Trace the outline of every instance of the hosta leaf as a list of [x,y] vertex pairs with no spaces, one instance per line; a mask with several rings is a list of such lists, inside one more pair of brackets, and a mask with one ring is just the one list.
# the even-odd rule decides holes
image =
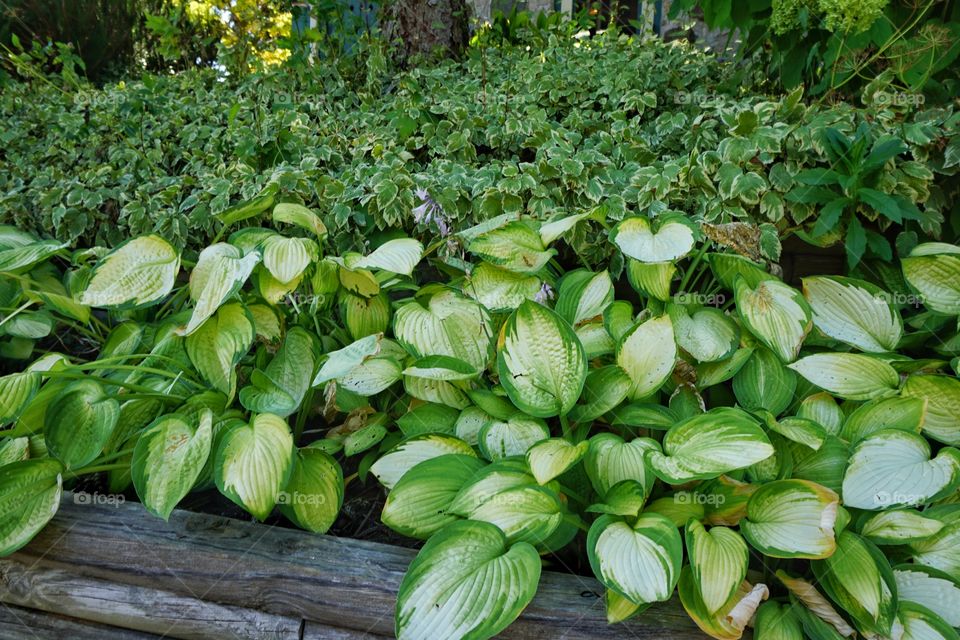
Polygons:
[[773,455],[774,449],[760,425],[748,413],[736,408],[720,407],[687,419],[670,428],[663,440],[663,453],[654,450],[646,454],[647,460],[658,477],[670,484],[682,484],[693,480],[714,478],[730,471],[751,466]]
[[799,617],[806,634],[813,638],[825,638],[836,639],[854,636],[856,632],[836,610],[825,596],[821,593],[809,582],[800,578],[792,578],[782,570],[778,570],[775,574],[791,593],[792,609]]
[[497,229],[486,232],[471,241],[468,248],[470,252],[488,262],[511,272],[523,274],[534,274],[540,271],[557,251],[550,249],[546,249],[538,233],[525,223],[520,221],[514,221]]
[[701,597],[701,593],[697,586],[694,571],[690,566],[685,566],[681,574],[678,585],[678,593],[685,610],[702,631],[719,640],[737,640],[741,638],[746,627],[753,619],[754,615],[762,601],[768,597],[769,593],[767,586],[763,584],[752,585],[744,580],[739,584],[735,593],[718,611],[711,613]]
[[659,389],[668,379],[676,363],[677,351],[672,322],[668,314],[638,323],[622,337],[616,352],[616,362],[627,374],[634,383],[628,396],[635,401],[649,396]]
[[925,420],[926,404],[923,399],[914,397],[895,397],[891,398],[880,398],[866,402],[850,413],[844,422],[839,435],[850,443],[854,444],[878,431],[891,428],[918,433]]
[[636,604],[664,601],[670,598],[680,576],[683,548],[682,540],[675,525],[666,517],[653,513],[642,513],[632,526],[624,521],[609,515],[602,516],[593,523],[588,534],[587,547],[590,563],[594,573],[603,584]]
[[58,459],[67,469],[76,469],[91,463],[102,451],[118,421],[120,409],[117,399],[109,395],[92,377],[69,384],[53,401],[45,415],[44,438],[50,455]]
[[0,467],[16,462],[28,459],[29,455],[30,445],[28,437],[18,437],[14,438],[8,437],[0,438]]
[[288,425],[281,417],[266,412],[253,417],[249,423],[236,426],[220,435],[215,456],[214,476],[216,484],[221,493],[262,521],[270,514],[279,499],[281,491],[288,480],[293,462],[294,447],[293,438]]
[[272,212],[273,222],[277,222],[295,225],[312,232],[319,238],[327,235],[327,229],[317,214],[308,208],[304,206],[293,203],[280,203],[275,206]]
[[148,511],[167,521],[174,508],[193,487],[201,473],[209,456],[213,437],[213,414],[206,410],[198,420],[179,414],[168,414],[153,422],[142,434],[137,441],[131,464],[132,480],[141,501]]
[[827,437],[827,432],[822,426],[808,419],[790,416],[777,420],[768,415],[766,423],[769,430],[777,433],[791,441],[802,445],[815,451],[821,448]]
[[816,386],[836,396],[851,400],[868,400],[892,395],[898,387],[900,380],[896,370],[883,360],[861,354],[843,353],[819,353],[802,358],[788,366]]
[[40,240],[31,243],[5,248],[0,248],[0,272],[17,273],[28,271],[31,267],[48,259],[64,248],[69,247],[68,243],[61,243],[55,240]]
[[466,518],[482,505],[508,489],[525,486],[537,486],[537,482],[530,472],[525,462],[516,458],[510,458],[491,463],[479,470],[461,490],[450,507],[450,512]]
[[545,223],[540,226],[540,236],[543,246],[547,246],[555,240],[571,229],[580,221],[588,217],[590,213],[572,215],[560,217]]
[[549,430],[543,421],[518,413],[505,421],[491,420],[482,427],[478,435],[478,443],[481,451],[486,458],[493,461],[513,456],[523,456],[535,444],[549,437]]
[[960,255],[955,251],[956,247],[946,246],[950,251],[942,251],[940,246],[935,243],[920,244],[912,250],[910,256],[902,259],[901,264],[904,277],[911,287],[919,293],[921,302],[930,310],[949,315],[960,315]]
[[960,483],[960,451],[946,446],[931,460],[930,446],[923,436],[894,429],[889,429],[875,433],[862,441],[854,448],[843,482],[843,499],[847,506],[869,510],[879,510],[897,506],[909,506],[923,504],[953,492]]
[[396,633],[398,640],[434,640],[438,638],[479,639],[493,637],[513,622],[534,596],[540,578],[541,566],[540,558],[534,547],[524,542],[508,546],[505,535],[495,526],[485,522],[455,522],[432,536],[411,564],[400,586],[397,600]]
[[776,280],[775,276],[765,271],[761,265],[742,256],[731,253],[708,253],[707,258],[716,279],[727,289],[734,291],[737,278],[743,278],[750,287],[756,288],[760,282],[767,280]]
[[529,468],[539,484],[543,485],[564,473],[578,463],[586,454],[590,444],[586,441],[576,444],[561,438],[551,438],[540,442],[526,451],[526,458]]
[[481,372],[465,361],[449,356],[440,356],[434,355],[418,359],[410,366],[403,370],[403,375],[432,380],[447,381],[468,380],[476,378]]
[[830,557],[812,562],[813,573],[832,601],[853,618],[859,630],[866,634],[877,634],[884,637],[890,636],[897,610],[896,585],[892,571],[882,552],[872,543],[849,531],[844,531],[837,537],[837,551]]
[[944,572],[921,565],[908,564],[895,567],[893,572],[897,587],[898,598],[901,603],[910,602],[930,609],[952,627],[960,627],[960,580]]
[[[475,406],[461,412],[448,406],[432,403],[425,403],[413,408],[407,413],[397,418],[396,422],[405,436],[410,436],[428,433],[444,433],[453,434],[456,429],[456,424],[463,414],[468,414],[472,410],[477,411]],[[490,418],[484,414],[484,422]]]
[[555,310],[562,318],[575,327],[585,321],[596,318],[601,317],[607,306],[613,302],[614,296],[613,285],[609,274],[606,270],[596,273],[585,270],[576,270],[565,275],[560,285]]
[[385,524],[402,535],[419,539],[427,539],[447,525],[459,519],[447,510],[461,489],[485,463],[476,457],[456,454],[447,454],[421,461],[405,473],[390,491],[385,502],[381,518]]
[[913,561],[919,564],[943,571],[951,575],[960,575],[960,509],[954,505],[929,508],[924,511],[925,515],[942,520],[945,525],[940,531],[923,540],[911,543],[910,548]]
[[303,529],[316,533],[326,533],[335,521],[343,501],[344,485],[341,467],[329,454],[317,448],[308,447],[298,450],[295,463],[289,479],[279,497],[279,509],[286,517]]
[[436,355],[453,357],[468,363],[476,370],[485,369],[490,357],[493,340],[493,330],[489,315],[483,306],[449,289],[441,289],[429,296],[401,306],[393,318],[394,337],[412,353],[421,357]]
[[795,360],[806,336],[812,326],[812,313],[808,304],[799,291],[777,280],[764,280],[751,287],[744,278],[739,277],[734,286],[737,311],[748,330],[777,355],[783,362],[791,362]]
[[350,269],[380,269],[394,273],[409,276],[422,258],[423,247],[419,241],[408,238],[388,240],[368,255],[350,263]]
[[254,268],[260,262],[260,253],[252,252],[244,256],[238,248],[226,243],[218,243],[207,247],[201,252],[196,266],[190,275],[190,294],[195,306],[191,317],[183,333],[189,335],[196,331],[229,297],[235,294],[250,276]]
[[883,352],[895,350],[903,332],[903,324],[899,312],[889,303],[890,295],[872,284],[864,281],[835,276],[816,276],[802,279],[804,294],[811,307],[815,326],[828,336],[867,352]]
[[270,304],[277,305],[298,288],[302,279],[301,275],[286,283],[283,283],[278,280],[265,268],[263,264],[259,264],[254,270],[253,277],[257,290],[262,298]]
[[623,369],[616,365],[609,365],[591,369],[586,378],[581,398],[586,401],[576,405],[570,412],[569,417],[573,422],[580,423],[589,422],[614,409],[625,399],[633,385],[632,381]]
[[312,382],[312,386],[318,386],[330,380],[341,378],[349,373],[368,359],[380,353],[383,334],[372,334],[364,337],[339,350],[328,353],[325,361]]
[[767,556],[781,558],[824,558],[834,553],[836,547],[834,527],[839,505],[839,497],[832,491],[815,483],[804,480],[792,479],[775,481],[761,485],[751,496],[747,505],[747,514],[740,524],[740,532],[754,548]]
[[550,537],[561,525],[563,518],[563,506],[554,492],[546,488],[537,486],[520,486],[503,489],[468,513],[469,520],[488,522],[497,526],[507,537],[508,543],[523,542],[539,545],[546,543]]
[[251,377],[251,385],[242,388],[239,394],[239,398],[244,407],[253,412],[274,414],[285,417],[296,411],[310,386],[315,368],[314,339],[310,333],[299,327],[293,327],[287,334],[281,347],[264,370],[255,370]]
[[924,517],[920,512],[912,509],[897,509],[879,513],[871,516],[861,527],[860,533],[876,544],[885,545],[905,544],[922,540],[937,533],[944,527],[944,523],[937,519]]
[[626,268],[628,280],[633,288],[641,295],[666,302],[670,299],[672,281],[677,269],[675,262],[666,262],[648,263],[628,258]]
[[60,505],[63,467],[55,460],[46,458],[16,462],[0,467],[0,557],[9,555],[29,542],[47,523],[54,516]]
[[407,376],[403,376],[404,389],[407,394],[422,401],[443,404],[453,408],[462,410],[470,406],[470,400],[462,389],[450,382]]
[[131,239],[119,245],[102,259],[93,270],[91,278],[80,298],[80,303],[89,306],[129,309],[148,306],[159,302],[173,289],[180,264],[179,254],[167,241],[156,235],[148,235]]
[[646,460],[647,451],[660,451],[660,445],[652,438],[636,438],[628,442],[616,434],[610,433],[600,433],[590,438],[584,466],[591,483],[599,495],[604,496],[616,485],[627,480],[637,481],[647,496],[652,491],[655,478],[653,472]]
[[677,344],[699,362],[714,362],[730,357],[738,347],[740,334],[737,325],[718,309],[706,308],[690,310],[681,305],[670,305],[670,315],[676,336]]
[[337,380],[341,389],[346,389],[365,397],[375,395],[385,390],[403,377],[401,365],[394,357],[388,356],[370,358]]
[[667,262],[679,259],[689,253],[695,243],[694,230],[676,217],[670,216],[658,224],[658,229],[654,231],[649,220],[643,217],[634,217],[628,218],[619,223],[610,234],[610,240],[615,243],[626,256],[647,263]]
[[551,310],[539,304],[526,301],[509,317],[503,328],[499,344],[498,367],[501,382],[515,406],[535,417],[548,417],[567,414],[579,398],[585,380],[587,365],[584,349],[569,324]]
[[960,422],[957,418],[960,413],[960,380],[952,376],[915,374],[907,377],[902,389],[902,396],[926,400],[926,411],[922,425],[923,432],[932,439],[951,445],[960,446]]
[[251,349],[255,336],[255,329],[251,316],[241,303],[231,303],[221,307],[215,314],[196,331],[187,336],[185,346],[191,361],[203,378],[215,388],[231,399],[235,391],[237,382],[236,368],[243,356]]
[[898,624],[894,628],[895,633],[902,630],[902,637],[909,640],[920,638],[927,640],[960,640],[960,634],[953,628],[938,614],[926,607],[910,602],[901,602],[898,609]]
[[398,444],[392,449],[382,456],[370,467],[370,471],[384,487],[389,490],[393,488],[406,472],[422,461],[448,454],[455,454],[476,457],[475,453],[469,445],[461,440],[452,436],[437,434],[428,434],[410,438]]
[[795,613],[789,605],[783,605],[774,601],[767,601],[758,608],[754,622],[755,636],[767,640],[804,640],[803,630]]
[[464,293],[474,298],[492,312],[505,312],[512,311],[521,305],[525,300],[533,300],[541,288],[541,280],[535,276],[526,275],[509,271],[485,262],[475,267],[463,286]]
[[602,497],[602,502],[594,503],[585,510],[591,513],[601,513],[635,518],[643,508],[648,496],[643,484],[634,480],[625,480],[610,487]]
[[695,584],[708,614],[713,615],[723,607],[735,594],[746,576],[749,557],[749,552],[746,542],[735,530],[724,527],[713,527],[708,530],[699,522],[692,520],[686,525],[686,546]]
[[263,265],[273,278],[282,285],[287,285],[301,277],[308,266],[318,258],[318,249],[315,241],[305,238],[290,238],[277,234],[272,234],[264,239],[261,244]]
[[40,387],[41,379],[39,373],[32,371],[26,371],[0,377],[0,424],[6,424],[17,419],[36,394]]

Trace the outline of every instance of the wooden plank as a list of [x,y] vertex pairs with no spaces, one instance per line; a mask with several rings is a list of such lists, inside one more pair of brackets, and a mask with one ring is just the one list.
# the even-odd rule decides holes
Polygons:
[[31,566],[12,561],[0,565],[0,601],[51,613],[60,613],[81,619],[182,640],[201,640],[213,637],[223,637],[232,640],[300,640],[301,619],[226,606],[151,588],[79,576],[63,570]]
[[78,619],[52,613],[23,608],[14,605],[0,604],[0,640],[159,640],[159,636]]
[[[415,551],[372,542],[337,538],[203,514],[175,511],[167,523],[148,514],[138,504],[104,505],[76,505],[67,493],[59,513],[34,540],[8,560],[44,568],[57,568],[90,578],[162,590],[220,604],[309,620],[333,627],[392,637],[395,598],[399,583]],[[544,571],[538,593],[521,617],[500,636],[507,639],[560,638],[567,640],[633,637],[684,640],[705,638],[675,600],[655,605],[636,618],[618,625],[607,626],[601,588],[596,579]]]

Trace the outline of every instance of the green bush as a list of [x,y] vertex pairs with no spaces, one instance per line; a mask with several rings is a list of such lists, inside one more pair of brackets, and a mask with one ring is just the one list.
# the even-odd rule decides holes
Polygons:
[[[960,146],[954,108],[904,104],[881,99],[890,88],[882,77],[864,90],[863,105],[806,103],[798,91],[786,96],[722,93],[712,83],[722,70],[718,62],[681,44],[606,35],[580,39],[541,35],[542,47],[474,47],[466,61],[389,75],[371,43],[364,69],[334,64],[256,74],[236,82],[201,71],[65,92],[41,81],[11,86],[0,97],[4,168],[0,174],[0,220],[72,243],[112,246],[130,236],[157,230],[179,247],[200,247],[221,230],[216,215],[274,185],[278,199],[316,207],[341,249],[359,248],[372,232],[399,228],[414,232],[418,190],[429,195],[452,223],[466,226],[505,212],[542,218],[556,212],[592,212],[606,227],[632,212],[678,211],[714,224],[742,221],[763,227],[762,257],[777,258],[777,237],[800,231],[809,240],[826,245],[852,232],[862,245],[851,254],[852,264],[862,255],[889,258],[891,239],[905,229],[904,243],[957,234],[955,207]],[[868,185],[821,184],[816,172],[835,167],[837,141],[895,151],[870,172]],[[602,228],[579,229],[570,246],[589,264],[599,264],[611,255]],[[841,198],[848,187],[866,186],[880,197],[850,197],[828,229],[814,228],[828,188]]]

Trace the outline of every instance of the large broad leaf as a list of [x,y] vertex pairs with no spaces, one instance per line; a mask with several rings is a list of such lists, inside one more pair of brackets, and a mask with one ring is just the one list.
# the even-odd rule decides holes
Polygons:
[[262,521],[270,514],[279,499],[281,491],[287,482],[293,461],[294,447],[292,435],[286,422],[279,416],[265,413],[257,415],[247,424],[235,426],[220,435],[215,457],[214,478],[221,493]]
[[668,216],[660,222],[656,231],[654,231],[649,220],[643,217],[628,218],[619,223],[610,234],[610,240],[615,243],[626,256],[647,263],[669,262],[684,257],[693,247],[695,238],[693,229],[676,216]]
[[740,524],[740,531],[750,544],[764,555],[781,558],[825,558],[834,553],[836,546],[834,527],[839,505],[839,497],[832,491],[815,483],[804,480],[792,479],[774,481],[763,485],[752,494],[747,505],[747,514]]
[[293,203],[280,203],[275,206],[272,212],[272,217],[274,222],[278,222],[295,225],[312,232],[319,238],[326,236],[327,230],[319,216],[307,207]]
[[594,573],[603,584],[636,604],[643,604],[667,600],[671,596],[679,578],[682,563],[683,545],[679,532],[671,520],[657,513],[644,513],[639,516],[632,526],[621,519],[608,515],[601,516],[593,523],[588,534],[587,547],[590,563]]
[[923,432],[932,439],[951,445],[960,446],[960,422],[957,418],[960,413],[960,380],[952,376],[915,374],[907,377],[902,389],[902,395],[911,398],[918,398],[926,401],[926,411],[922,426]]
[[180,264],[179,254],[168,242],[156,235],[148,235],[131,239],[119,245],[102,259],[94,269],[90,280],[80,299],[81,304],[90,306],[128,309],[143,307],[158,303],[173,289]]
[[117,399],[110,396],[93,377],[69,384],[52,403],[45,416],[44,439],[50,455],[58,459],[67,469],[76,469],[91,463],[102,451],[118,421],[120,409]]
[[695,573],[691,566],[685,566],[681,574],[678,585],[678,594],[686,612],[702,631],[719,640],[737,640],[742,637],[747,625],[751,623],[759,606],[769,596],[769,590],[765,584],[752,585],[746,581],[742,581],[734,594],[720,609],[711,613],[702,598],[697,583]]
[[570,325],[551,310],[539,304],[526,301],[512,314],[504,326],[499,343],[498,368],[501,383],[514,404],[528,414],[539,417],[549,417],[567,414],[579,398],[585,380],[587,364],[583,347]]
[[493,336],[493,329],[489,315],[482,305],[464,297],[449,289],[444,288],[400,307],[393,318],[394,336],[413,354],[422,357],[432,355],[450,356],[468,363],[477,370],[485,369],[490,358]]
[[578,404],[570,411],[569,418],[576,423],[584,423],[589,422],[614,409],[624,400],[633,386],[633,382],[624,370],[619,365],[608,365],[590,369],[586,378],[581,398],[582,402]]
[[900,340],[903,330],[902,320],[898,312],[889,302],[890,295],[872,284],[864,281],[836,276],[817,276],[803,279],[804,294],[811,307],[815,326],[828,336],[867,352],[885,352],[895,350]]
[[925,517],[915,509],[896,509],[878,513],[872,516],[864,522],[860,529],[860,533],[876,544],[887,545],[907,544],[923,540],[939,532],[945,526],[943,522],[934,518]]
[[830,598],[854,619],[859,630],[865,634],[876,634],[883,637],[890,636],[897,610],[896,585],[892,571],[882,552],[871,542],[849,531],[844,531],[837,537],[837,551],[830,557],[812,562],[813,573]]
[[505,421],[495,420],[488,421],[481,429],[478,434],[478,443],[481,451],[488,460],[497,460],[514,456],[524,456],[533,445],[549,437],[550,434],[545,422],[518,412]]
[[749,550],[746,543],[740,535],[732,529],[720,526],[707,529],[699,522],[692,520],[686,526],[686,545],[694,580],[707,611],[711,616],[721,609],[736,593],[746,576],[749,557]]
[[573,326],[577,326],[584,322],[601,316],[607,307],[613,302],[614,296],[613,285],[609,274],[606,270],[596,273],[586,270],[576,270],[565,275],[560,284],[555,310],[562,317]]
[[174,508],[191,489],[203,470],[211,450],[213,414],[206,410],[199,419],[185,415],[169,414],[160,418],[144,431],[137,441],[131,464],[132,479],[138,495],[145,508],[166,521]]
[[63,467],[55,460],[46,458],[16,462],[0,467],[0,556],[7,556],[27,544],[49,521],[59,508],[62,488],[62,477]]
[[41,379],[39,373],[32,371],[26,371],[0,377],[0,425],[6,424],[17,419],[39,390]]
[[893,572],[897,587],[897,593],[900,603],[909,602],[926,607],[939,616],[952,627],[960,627],[960,579],[938,570],[921,565],[908,564],[895,567]]
[[790,606],[773,601],[767,601],[757,609],[754,623],[755,637],[773,640],[804,640],[803,630],[799,620]]
[[461,489],[485,463],[474,456],[458,454],[446,454],[419,462],[403,475],[389,492],[381,516],[383,523],[404,536],[420,539],[427,539],[447,525],[460,518],[447,510]]
[[646,460],[646,454],[650,451],[660,452],[660,445],[652,438],[638,438],[628,441],[613,433],[600,433],[590,438],[584,466],[592,485],[599,495],[603,497],[616,485],[628,480],[638,483],[645,498],[649,494],[656,480],[650,465]]
[[526,542],[539,545],[546,543],[562,524],[564,508],[556,493],[548,488],[528,485],[502,489],[465,515],[471,520],[488,522],[495,525],[507,536],[508,542]]
[[891,428],[918,433],[925,421],[927,403],[923,399],[915,397],[890,397],[867,401],[850,413],[843,423],[839,435],[850,443],[854,444],[878,431]]
[[960,315],[960,247],[935,243],[919,244],[912,250],[910,256],[902,259],[901,264],[904,277],[911,287],[918,292],[921,302],[930,310],[949,315]]
[[48,259],[61,250],[69,246],[67,243],[61,243],[55,240],[40,240],[24,244],[0,248],[0,272],[14,273],[15,274],[25,272],[35,265]]
[[279,497],[279,509],[286,517],[303,529],[316,533],[326,533],[335,521],[343,501],[344,491],[344,483],[341,467],[329,454],[317,448],[309,447],[298,450],[293,470],[288,481]]
[[871,356],[849,353],[819,353],[802,358],[788,366],[818,387],[836,396],[851,400],[869,400],[894,394],[900,382],[899,376],[894,368],[882,360]]
[[583,458],[589,447],[589,443],[585,441],[577,444],[561,438],[551,438],[540,442],[526,451],[526,459],[531,472],[541,485],[545,484],[569,470]]
[[931,460],[930,444],[920,435],[894,429],[878,431],[862,441],[854,448],[843,482],[843,499],[847,506],[869,510],[879,510],[899,506],[921,505],[953,492],[960,483],[960,451],[946,446]]
[[255,370],[251,376],[251,385],[240,390],[239,398],[244,407],[253,412],[271,413],[285,417],[296,411],[311,383],[315,368],[315,345],[313,335],[299,327],[294,327],[288,333],[282,346],[264,370]]
[[430,539],[411,564],[400,586],[397,600],[396,635],[399,640],[435,640],[441,638],[483,639],[493,637],[513,622],[534,596],[540,578],[541,564],[536,549],[527,543],[518,543],[508,547],[505,536],[496,526],[480,522],[460,522],[449,525]]
[[448,454],[455,454],[476,457],[475,451],[465,442],[452,436],[437,434],[427,434],[410,438],[400,443],[381,457],[371,466],[370,471],[384,487],[389,490],[393,488],[406,472],[422,461]]
[[486,466],[476,473],[469,483],[465,485],[451,505],[449,511],[466,518],[488,501],[493,499],[502,492],[518,487],[531,486],[537,486],[537,482],[530,472],[526,464],[521,460],[514,458],[494,462]]
[[797,384],[797,376],[793,371],[787,368],[773,352],[764,347],[758,347],[734,375],[732,385],[735,396],[741,407],[749,411],[767,410],[774,415],[780,415],[793,402]]
[[639,400],[649,396],[659,389],[667,380],[673,370],[677,356],[677,348],[674,336],[673,327],[669,314],[638,323],[623,336],[616,350],[616,362],[627,374],[633,383],[629,396],[634,400]]
[[898,623],[894,628],[895,633],[902,630],[902,637],[909,640],[920,638],[927,640],[960,640],[960,634],[941,617],[927,607],[910,602],[900,601],[898,609]]
[[736,324],[720,310],[707,307],[696,309],[689,309],[681,305],[671,305],[670,314],[676,336],[677,344],[699,362],[715,362],[729,357],[736,351],[740,337],[740,332]]
[[380,269],[394,273],[409,276],[422,258],[423,252],[423,247],[419,241],[408,238],[401,238],[385,242],[368,255],[352,261],[348,265],[350,269]]
[[541,290],[542,283],[536,276],[526,275],[509,271],[484,262],[475,267],[463,286],[463,292],[475,299],[492,312],[508,312],[515,309],[526,300],[533,300]]
[[955,504],[929,508],[924,511],[925,515],[942,520],[945,526],[938,532],[921,541],[914,542],[909,545],[913,561],[919,564],[943,571],[954,576],[960,575],[960,509]]
[[471,241],[468,250],[488,262],[511,272],[525,274],[534,274],[540,271],[557,251],[545,248],[539,234],[524,222],[516,221],[481,235]]
[[764,431],[753,417],[738,408],[719,407],[681,422],[670,428],[663,440],[663,453],[654,450],[647,453],[647,459],[658,477],[670,484],[682,484],[693,480],[714,478],[733,470],[748,467],[774,455],[774,449]]
[[260,254],[256,251],[243,255],[240,249],[227,243],[218,243],[207,247],[200,253],[197,264],[191,273],[189,286],[191,299],[194,303],[193,313],[183,333],[189,335],[196,331],[231,296],[235,294],[250,276],[254,268],[260,262]]
[[242,358],[251,349],[255,336],[255,327],[251,316],[241,303],[231,303],[223,306],[195,332],[186,337],[185,346],[190,359],[202,377],[216,389],[232,399],[235,392],[237,381],[236,368]]
[[367,335],[339,350],[333,351],[327,354],[326,359],[312,382],[312,386],[318,386],[324,383],[347,375],[366,361],[380,353],[383,341],[383,333]]
[[646,263],[628,257],[626,267],[628,280],[632,287],[642,296],[649,297],[666,302],[670,300],[672,280],[677,271],[676,263],[672,262]]
[[301,277],[308,266],[318,258],[318,249],[315,241],[305,238],[288,238],[278,234],[274,234],[265,238],[260,245],[263,257],[263,265],[273,278],[279,283],[284,285],[297,281]]
[[734,287],[737,311],[748,330],[777,355],[783,362],[791,362],[795,360],[806,336],[812,326],[812,311],[799,291],[777,280],[762,280],[753,287],[741,276],[736,281]]

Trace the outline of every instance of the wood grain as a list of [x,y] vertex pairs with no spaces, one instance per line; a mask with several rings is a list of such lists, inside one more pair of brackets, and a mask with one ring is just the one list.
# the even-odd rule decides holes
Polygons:
[[0,604],[0,640],[160,640],[158,635],[123,629],[48,612],[43,612],[7,604]]
[[[148,514],[138,504],[104,505],[76,505],[66,493],[60,512],[30,544],[0,564],[0,568],[14,562],[40,569],[59,569],[74,575],[124,585],[159,590],[205,602],[302,620],[339,629],[392,637],[395,597],[401,579],[415,551],[382,544],[325,536],[203,514],[175,511],[167,523]],[[547,638],[578,639],[649,638],[683,640],[705,638],[675,600],[655,605],[633,620],[609,627],[606,622],[601,586],[596,579],[544,571],[537,595],[518,620],[499,637],[520,640]]]

